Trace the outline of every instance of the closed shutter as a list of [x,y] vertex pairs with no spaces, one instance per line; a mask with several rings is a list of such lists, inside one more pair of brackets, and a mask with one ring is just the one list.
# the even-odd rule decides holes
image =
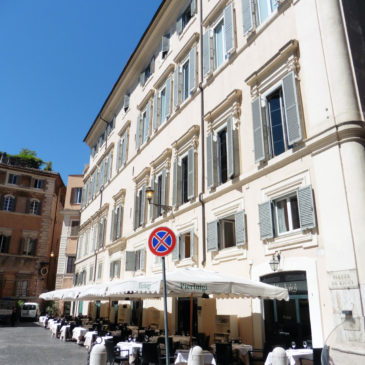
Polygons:
[[138,193],[137,191],[135,192],[134,207],[133,223],[133,227],[135,231],[137,227],[138,222],[137,224],[138,218],[137,219],[138,215]]
[[178,179],[178,163],[177,159],[175,159],[173,165],[173,192],[172,201],[172,205],[176,207],[178,206],[178,198],[177,200],[178,189],[177,185]]
[[219,243],[218,236],[218,220],[215,221],[207,223],[207,251],[217,251],[219,247],[218,248]]
[[211,63],[210,38],[210,31],[209,29],[204,33],[203,38],[203,75],[205,76],[210,73],[211,69]]
[[118,232],[119,236],[118,238],[120,238],[122,235],[123,229],[122,231],[123,225],[123,207],[124,206],[120,205],[119,216],[119,221],[118,225],[119,233]]
[[298,207],[299,211],[300,225],[301,229],[311,229],[316,227],[316,222],[314,208],[312,188],[310,185],[303,188],[299,189],[297,194],[298,200]]
[[179,35],[180,35],[183,29],[183,23],[181,15],[177,20],[176,25],[176,30]]
[[302,133],[298,102],[297,92],[294,72],[290,72],[288,75],[283,78],[283,95],[285,106],[285,111],[287,127],[288,137],[288,141],[289,145],[291,145],[298,141],[302,140]]
[[180,234],[177,238],[175,247],[173,251],[172,252],[172,261],[174,262],[179,261],[180,257],[179,254],[180,250],[181,236]]
[[111,181],[110,180],[111,174],[111,166],[112,156],[110,153],[108,157],[107,168],[107,182]]
[[116,171],[118,171],[121,163],[121,157],[120,153],[121,149],[121,145],[122,141],[119,141],[117,144],[117,152],[116,157],[117,155],[116,162]]
[[190,93],[191,93],[195,90],[196,84],[196,46],[193,46],[189,53],[189,81]]
[[126,251],[126,271],[135,271],[136,267],[136,253],[133,251]]
[[139,144],[140,136],[139,138],[140,130],[140,115],[138,115],[137,120],[136,126],[135,141],[135,148],[137,149],[139,148]]
[[227,170],[228,176],[229,178],[233,178],[235,174],[235,161],[234,150],[235,152],[233,129],[233,124],[232,117],[229,117],[228,121],[227,122],[227,165],[228,163]]
[[150,68],[150,74],[154,73],[155,69],[155,59],[154,55],[151,59],[149,66]]
[[194,256],[195,244],[195,240],[194,229],[191,229],[190,234],[190,257],[193,258]]
[[128,132],[127,130],[124,134],[122,142],[121,157],[121,166],[124,167],[126,160],[127,148]]
[[166,119],[168,119],[171,113],[171,77],[168,77],[167,81],[166,79],[166,109],[165,111]]
[[116,232],[115,235],[116,239],[120,238],[120,226],[121,212],[121,208],[122,207],[118,206],[116,212],[116,217],[115,228]]
[[180,236],[180,249],[179,253],[180,257],[181,260],[186,258],[185,251],[185,244],[186,244],[185,242],[186,234],[184,234]]
[[210,133],[207,137],[207,142],[206,140],[207,148],[207,185],[208,189],[213,187],[215,186],[214,171],[214,158],[213,139],[213,135]]
[[258,205],[260,206],[259,207],[259,216],[260,232],[260,236],[261,240],[273,238],[274,235],[273,228],[272,206],[270,201]]
[[114,262],[111,262],[110,265],[110,278],[111,280],[114,276]]
[[242,0],[242,9],[243,17],[242,15],[243,23],[243,33],[244,35],[248,33],[253,27],[253,21],[252,12],[251,1],[253,0]]
[[[154,203],[154,198],[156,194],[153,194],[152,202],[151,203],[149,206],[150,209],[150,213],[149,213],[151,221],[155,218],[155,205],[153,204],[152,203]],[[155,180],[155,175],[152,175],[150,182],[150,186],[153,191],[154,189],[155,183],[154,178]]]
[[231,3],[225,7],[224,12],[224,24],[225,42],[225,46],[226,56],[227,58],[234,48],[234,32],[233,11],[233,4]]
[[140,75],[140,85],[143,87],[145,83],[146,79],[145,81],[145,71],[142,71]]
[[153,111],[153,130],[154,132],[157,128],[158,122],[158,92],[156,91],[154,96]]
[[111,223],[110,236],[110,240],[111,242],[115,240],[115,213],[116,212],[112,211],[111,218]]
[[143,270],[145,269],[145,261],[146,251],[145,249],[141,249],[140,256],[140,268],[138,269]]
[[261,104],[260,97],[258,97],[252,101],[252,110],[253,130],[254,144],[255,162],[263,161],[265,159],[264,136],[264,129],[262,118]]
[[37,215],[41,215],[42,209],[42,201],[39,201],[38,209],[37,214]]
[[190,148],[188,152],[188,174],[187,179],[188,177],[188,182],[187,193],[188,199],[190,199],[194,198],[195,194],[195,165],[194,152],[194,148]]
[[246,232],[245,217],[244,210],[241,211],[237,212],[235,215],[235,228],[236,244],[237,246],[246,244]]
[[129,100],[130,98],[128,94],[127,93],[124,97],[124,105],[123,105],[125,112],[129,107]]
[[[161,205],[166,205],[166,198],[167,188],[166,190],[167,184],[167,178],[166,169],[165,167],[162,171],[161,192]],[[163,212],[165,212],[165,209],[162,209]]]
[[196,12],[197,11],[196,0],[191,0],[190,8],[191,16],[193,16]]
[[150,128],[151,108],[151,102],[149,101],[147,105],[146,112],[146,121],[145,136],[144,141],[147,141],[148,138],[150,133],[149,132]]
[[180,90],[179,79],[179,65],[176,65],[176,67],[174,73],[174,108],[176,109],[180,102],[180,93],[179,88]]
[[141,222],[140,222],[142,226],[145,222],[145,199],[146,201],[145,197],[146,187],[147,186],[143,185],[142,190],[142,194],[141,211]]

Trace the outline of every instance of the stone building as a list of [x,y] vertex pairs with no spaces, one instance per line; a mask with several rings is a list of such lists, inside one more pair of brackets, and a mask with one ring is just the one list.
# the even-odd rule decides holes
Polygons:
[[[85,173],[80,232],[76,265],[76,281],[78,285],[105,282],[134,276],[161,272],[161,262],[149,252],[147,245],[149,235],[154,228],[164,225],[173,229],[178,237],[177,249],[166,261],[167,270],[190,266],[201,267],[287,287],[290,293],[290,301],[196,299],[194,303],[194,332],[206,332],[212,340],[224,321],[228,325],[225,333],[261,348],[310,341],[314,347],[322,347],[331,331],[343,319],[343,311],[351,311],[354,319],[338,346],[339,351],[349,352],[348,340],[355,352],[364,344],[365,269],[361,263],[365,257],[365,220],[364,81],[364,25],[361,17],[365,8],[361,1],[315,0],[181,0],[163,1],[91,126],[84,140],[90,148],[89,167]],[[130,311],[130,321],[145,325],[151,323],[151,312],[161,311],[155,317],[162,327],[162,301],[144,300],[142,318],[140,301],[118,302]],[[168,298],[170,332],[187,331],[186,314],[191,308],[185,298]],[[149,204],[146,198],[146,187],[154,188],[154,204]],[[79,312],[86,314],[94,307],[80,303]]]
[[62,224],[62,217],[60,213],[64,206],[65,192],[65,186],[59,173],[21,166],[16,159],[10,159],[2,154],[0,165],[0,298],[8,298],[25,301],[38,301],[39,294],[55,288],[57,257]]

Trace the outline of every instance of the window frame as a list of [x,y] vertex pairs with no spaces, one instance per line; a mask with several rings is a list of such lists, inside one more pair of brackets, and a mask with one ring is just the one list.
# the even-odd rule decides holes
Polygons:
[[34,179],[34,182],[33,187],[37,189],[43,189],[44,180],[42,179]]
[[8,178],[7,180],[8,184],[14,185],[18,185],[18,180],[20,175],[10,173],[8,174]]
[[66,274],[71,274],[75,273],[75,266],[76,256],[67,256],[66,269]]
[[3,199],[2,210],[10,212],[14,212],[16,207],[16,205],[15,207],[16,201],[15,196],[11,195],[12,194],[8,194],[3,197]]
[[11,235],[6,235],[2,233],[0,235],[0,253],[9,253],[9,249],[11,240]]
[[41,201],[37,199],[31,199],[29,206],[29,210],[28,213],[34,215],[41,215]]

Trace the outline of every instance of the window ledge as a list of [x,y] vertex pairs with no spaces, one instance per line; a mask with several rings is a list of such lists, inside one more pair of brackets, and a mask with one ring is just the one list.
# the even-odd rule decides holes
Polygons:
[[283,235],[279,237],[275,237],[274,239],[266,240],[267,244],[267,253],[271,254],[279,249],[282,250],[297,248],[309,248],[318,246],[318,238],[317,234],[315,234],[310,230],[304,230],[306,231],[293,232]]
[[236,260],[242,260],[247,258],[247,250],[246,248],[242,248],[246,246],[244,245],[242,246],[237,246],[224,249],[220,250],[213,258],[212,263],[215,264],[219,264],[222,262]]
[[188,267],[193,267],[195,263],[195,262],[194,258],[190,257],[181,260],[175,263],[177,268]]

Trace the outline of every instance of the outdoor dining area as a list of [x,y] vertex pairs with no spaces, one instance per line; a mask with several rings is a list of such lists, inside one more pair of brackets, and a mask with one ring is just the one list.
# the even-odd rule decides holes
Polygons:
[[[191,358],[194,346],[199,346],[202,350],[201,355],[204,359],[204,364],[260,364],[270,365],[272,361],[272,355],[249,344],[242,343],[241,337],[233,338],[228,334],[215,333],[213,337],[206,333],[193,331],[193,320],[191,310],[185,319],[190,325],[190,331],[183,333],[177,330],[165,337],[165,331],[162,327],[155,324],[150,324],[146,326],[136,326],[126,322],[110,321],[109,312],[106,318],[95,318],[79,315],[51,318],[44,316],[39,318],[39,324],[50,330],[50,335],[65,341],[71,341],[88,349],[90,355],[94,346],[100,344],[104,345],[107,363],[134,364],[187,364]],[[266,284],[236,278],[210,271],[198,269],[179,269],[174,272],[167,273],[166,280],[167,295],[171,297],[186,297],[191,303],[195,297],[237,298],[259,298],[283,300],[288,300],[288,293],[286,289]],[[59,290],[42,294],[41,298],[45,300],[71,300],[76,302],[82,300],[100,300],[109,301],[108,312],[111,308],[111,300],[154,299],[161,298],[162,288],[161,274],[147,276],[141,276],[121,281]],[[288,364],[306,364],[305,360],[309,360],[308,364],[313,363],[313,350],[308,349],[291,349],[293,353],[288,353]],[[294,354],[297,350],[301,350],[301,357]]]

